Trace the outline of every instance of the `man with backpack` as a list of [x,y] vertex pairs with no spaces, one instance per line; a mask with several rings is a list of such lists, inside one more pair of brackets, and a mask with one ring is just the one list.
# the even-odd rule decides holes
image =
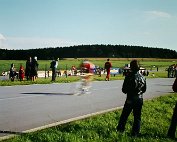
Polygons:
[[[175,135],[177,123],[177,101],[173,112],[173,113],[170,126],[168,130],[167,136],[170,138],[175,139]],[[174,92],[177,92],[177,76],[173,84],[172,88]]]
[[50,62],[50,67],[52,70],[52,81],[55,81],[56,79],[56,71],[58,64],[58,60],[53,59],[51,63]]
[[122,132],[124,132],[126,123],[129,115],[130,115],[131,111],[133,110],[134,121],[132,129],[132,136],[138,136],[140,131],[141,116],[141,112],[143,103],[143,94],[146,90],[146,80],[139,72],[139,68],[138,61],[136,60],[132,60],[130,63],[130,67],[131,71],[130,72],[125,78],[124,83],[123,81],[122,92],[126,94],[127,94],[127,96],[122,113],[117,127],[117,131]]

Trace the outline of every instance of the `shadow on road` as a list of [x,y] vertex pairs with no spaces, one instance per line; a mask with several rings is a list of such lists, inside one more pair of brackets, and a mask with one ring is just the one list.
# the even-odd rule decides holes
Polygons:
[[27,92],[25,93],[20,93],[23,94],[28,94],[32,95],[30,94],[39,95],[73,95],[73,93],[48,93],[44,92],[46,93],[42,92]]

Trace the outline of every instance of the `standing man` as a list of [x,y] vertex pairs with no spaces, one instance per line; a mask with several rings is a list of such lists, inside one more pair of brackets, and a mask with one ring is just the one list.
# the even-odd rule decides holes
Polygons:
[[126,123],[129,115],[130,115],[131,111],[133,110],[134,121],[132,129],[132,136],[138,136],[140,131],[141,115],[141,111],[143,103],[143,94],[146,90],[146,80],[143,75],[142,76],[139,72],[139,66],[137,60],[133,60],[132,62],[131,60],[130,67],[131,71],[125,78],[124,83],[123,81],[122,92],[126,94],[127,94],[127,96],[122,113],[117,127],[117,131],[122,132],[124,132]]
[[52,69],[52,81],[55,81],[56,79],[56,70],[58,66],[58,58],[56,61],[54,58],[50,64],[50,68]]
[[38,72],[37,74],[38,70],[38,67],[39,65],[37,61],[37,57],[35,56],[36,57],[32,58],[31,67],[31,73],[30,74],[32,81],[35,81],[38,76]]
[[32,63],[32,59],[33,58],[29,57],[26,62],[25,76],[26,76],[27,81],[32,78],[30,78],[31,76],[31,69]]
[[111,61],[110,63],[110,59],[107,59],[107,62],[106,62],[104,67],[107,73],[106,78],[105,80],[108,81],[110,80],[110,69],[112,66]]
[[[177,123],[177,101],[173,112],[173,113],[170,126],[168,130],[167,136],[170,138],[175,139],[175,135]],[[174,92],[177,92],[177,76],[173,84],[172,88]]]
[[14,81],[16,75],[17,75],[15,67],[13,63],[12,63],[10,68],[10,72],[9,76],[12,82],[13,81]]

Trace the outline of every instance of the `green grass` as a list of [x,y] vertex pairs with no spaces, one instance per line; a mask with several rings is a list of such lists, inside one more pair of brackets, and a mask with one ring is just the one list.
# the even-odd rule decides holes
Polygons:
[[104,114],[99,115],[88,118],[83,120],[77,121],[62,125],[51,128],[46,129],[39,131],[20,135],[3,142],[172,142],[172,140],[166,137],[166,136],[170,123],[174,105],[177,100],[177,93],[173,93],[165,96],[153,99],[154,100],[145,101],[143,106],[142,115],[141,136],[135,138],[130,136],[132,126],[133,118],[132,113],[127,121],[126,130],[123,134],[116,131],[116,127],[122,110],[118,110]]
[[[177,62],[176,60],[172,61],[174,60],[154,59],[145,59],[141,58],[143,59],[138,59],[140,62],[141,66],[146,68],[146,69],[150,71],[150,75],[146,78],[156,78],[160,77],[165,78],[167,77],[167,71],[165,71],[166,67],[167,69],[169,65],[174,64]],[[40,78],[36,80],[38,81],[33,82],[29,81],[24,81],[20,82],[17,80],[13,82],[9,81],[0,81],[0,86],[18,85],[35,84],[46,84],[51,83],[51,78],[46,79],[42,78]],[[0,73],[1,73],[4,71],[9,71],[11,62],[12,63],[16,64],[15,65],[16,70],[18,71],[21,64],[25,67],[26,60],[0,60]],[[83,59],[67,59],[63,60],[60,60],[59,63],[58,69],[64,70],[68,69],[69,71],[74,64],[78,69],[80,64]],[[130,59],[113,59],[115,58],[111,59],[112,65],[114,67],[118,67],[123,68],[125,64],[127,64],[132,60]],[[50,64],[51,60],[40,60],[38,61],[39,65],[39,70],[52,70],[48,67],[50,67]],[[69,77],[67,78],[63,77],[61,78],[57,78],[57,83],[70,82],[76,81],[79,80],[79,77]],[[104,67],[104,62],[105,64],[106,59],[92,58],[93,59],[88,59],[96,65],[102,67]],[[115,77],[111,77],[111,81],[112,80],[124,79],[125,78],[121,75],[116,75]],[[105,76],[99,77],[96,75],[95,75],[93,80],[95,80],[100,81],[105,79]],[[156,66],[157,67],[158,67],[159,71],[157,72]],[[155,76],[151,75],[154,73]],[[152,68],[152,66],[155,66],[155,67]]]
[[[173,60],[166,60],[160,59],[162,60],[152,59],[147,60],[143,59],[137,59],[139,60],[142,67],[146,67],[149,71],[153,65],[154,66],[159,67],[159,70],[165,70],[169,65],[176,64],[177,62],[177,60],[171,61]],[[9,71],[11,62],[12,63],[14,63],[17,70],[18,71],[21,64],[25,67],[26,61],[24,60],[0,60],[0,73],[2,73],[4,71]],[[66,68],[70,70],[73,65],[75,65],[78,69],[80,64],[83,59],[68,59],[64,60],[60,60],[59,63],[58,69],[66,70]],[[114,67],[120,67],[120,68],[124,67],[125,64],[129,64],[131,60],[126,58],[124,59],[111,59],[112,65]],[[51,60],[38,60],[39,66],[39,70],[50,70],[50,64]],[[102,67],[104,67],[104,62],[105,64],[106,59],[102,59],[92,58],[93,59],[88,59],[96,65]],[[156,68],[152,68],[152,70],[156,70]]]

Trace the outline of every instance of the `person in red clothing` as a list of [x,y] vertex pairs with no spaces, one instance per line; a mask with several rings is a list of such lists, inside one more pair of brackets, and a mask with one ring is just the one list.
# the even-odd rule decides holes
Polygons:
[[104,66],[105,69],[107,73],[106,78],[105,80],[108,81],[110,80],[110,70],[112,66],[111,61],[110,63],[110,59],[107,59],[107,61]]
[[24,80],[25,73],[24,68],[21,64],[20,66],[19,73],[19,77],[20,81]]

